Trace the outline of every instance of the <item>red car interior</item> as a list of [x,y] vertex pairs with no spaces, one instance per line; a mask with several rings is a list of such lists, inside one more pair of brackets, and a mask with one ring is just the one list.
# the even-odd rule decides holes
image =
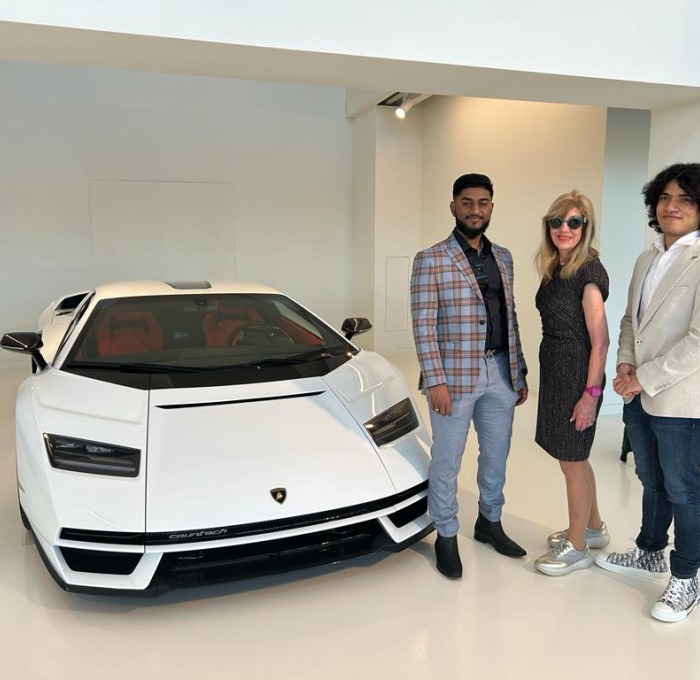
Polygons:
[[98,353],[99,356],[108,356],[146,352],[161,349],[163,345],[163,335],[160,325],[153,314],[149,312],[114,312],[105,316],[98,327],[96,336]]

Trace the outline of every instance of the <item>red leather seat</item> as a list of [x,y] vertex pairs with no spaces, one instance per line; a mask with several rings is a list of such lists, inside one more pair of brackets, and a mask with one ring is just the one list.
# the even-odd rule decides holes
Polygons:
[[162,349],[163,343],[163,336],[161,327],[153,313],[149,312],[107,312],[97,330],[97,342],[98,356],[102,357],[129,354],[142,353]]
[[204,318],[203,327],[206,346],[225,346],[231,344],[236,334],[245,324],[260,324],[263,320],[259,312],[253,308],[244,308],[221,308],[213,312],[207,313]]

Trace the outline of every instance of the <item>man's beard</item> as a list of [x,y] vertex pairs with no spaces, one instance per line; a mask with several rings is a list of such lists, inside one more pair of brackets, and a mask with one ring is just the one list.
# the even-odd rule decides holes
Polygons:
[[491,221],[485,221],[481,227],[477,228],[472,228],[458,218],[455,218],[456,226],[459,232],[467,238],[467,239],[472,240],[478,237],[484,233],[487,229]]

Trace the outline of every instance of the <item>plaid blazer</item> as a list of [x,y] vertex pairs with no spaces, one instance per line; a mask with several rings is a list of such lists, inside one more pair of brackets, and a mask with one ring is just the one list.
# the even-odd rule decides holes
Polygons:
[[[448,238],[417,254],[414,260],[410,287],[413,334],[420,366],[419,389],[423,390],[441,384],[447,384],[452,398],[459,398],[462,394],[472,392],[478,379],[486,341],[487,321],[486,307],[475,276],[464,251],[452,233]],[[506,303],[508,344],[511,380],[515,390],[525,387],[526,364],[522,352],[513,293],[513,259],[509,250],[492,243],[492,251],[500,273]]]

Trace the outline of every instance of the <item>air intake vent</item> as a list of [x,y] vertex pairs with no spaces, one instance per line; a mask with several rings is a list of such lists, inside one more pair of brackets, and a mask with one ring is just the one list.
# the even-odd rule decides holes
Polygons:
[[180,282],[164,282],[174,289],[181,290],[202,290],[211,288],[210,282],[206,281],[195,281],[191,282],[187,281]]

